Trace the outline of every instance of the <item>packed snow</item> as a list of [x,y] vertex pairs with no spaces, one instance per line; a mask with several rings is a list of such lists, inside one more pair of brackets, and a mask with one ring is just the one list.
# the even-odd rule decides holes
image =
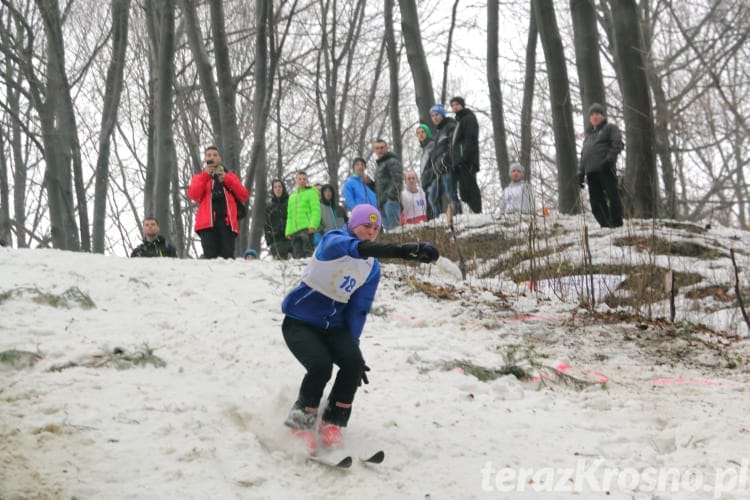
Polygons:
[[[280,300],[299,280],[305,261],[233,260],[134,259],[50,250],[1,248],[0,253],[0,352],[23,351],[27,357],[0,364],[0,498],[154,498],[270,499],[283,498],[402,498],[417,499],[554,498],[749,498],[750,494],[750,383],[748,331],[736,308],[701,307],[678,302],[682,320],[692,306],[699,321],[716,330],[683,337],[657,321],[601,321],[614,313],[601,303],[593,314],[572,292],[517,283],[505,278],[461,278],[457,263],[442,259],[436,265],[384,263],[380,289],[362,337],[361,348],[371,372],[356,396],[352,418],[344,433],[346,452],[356,457],[383,448],[386,460],[377,466],[356,462],[346,472],[309,461],[282,426],[304,371],[286,348],[281,333]],[[511,346],[532,347],[542,365],[559,369],[583,384],[566,384],[553,372],[541,370],[523,382],[511,374],[484,382],[458,366],[462,363],[497,369],[506,363]],[[638,231],[648,235],[655,226],[646,221],[617,229],[591,229],[593,260],[633,259],[634,250],[620,250],[611,239]],[[716,227],[702,238],[739,249],[740,276],[747,290],[749,233]],[[732,285],[734,274],[729,259],[706,261],[691,259],[678,265],[706,276],[706,281]],[[463,217],[458,224],[459,236],[490,228],[523,232],[522,225],[498,226],[490,216]],[[580,218],[558,218],[567,238],[581,240]],[[453,297],[438,299],[413,286],[415,281],[455,292]],[[134,365],[126,361],[140,354],[156,356]],[[651,315],[664,317],[665,304],[659,304]]]

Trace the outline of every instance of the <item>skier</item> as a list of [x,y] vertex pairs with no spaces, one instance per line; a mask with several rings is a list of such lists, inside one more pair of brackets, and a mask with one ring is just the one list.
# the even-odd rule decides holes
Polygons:
[[285,315],[282,325],[283,338],[292,353],[307,371],[302,381],[298,397],[285,422],[292,434],[302,442],[311,454],[315,454],[317,436],[313,433],[324,388],[332,375],[333,364],[338,365],[339,369],[322,416],[318,431],[321,444],[327,448],[342,446],[341,428],[346,426],[350,416],[354,395],[361,382],[369,383],[366,373],[368,369],[359,347],[359,338],[376,293],[380,277],[380,267],[377,258],[397,258],[429,263],[439,259],[439,250],[429,243],[387,244],[374,243],[381,228],[381,215],[376,207],[368,204],[359,204],[353,209],[346,228],[329,231],[324,235],[302,275],[302,282],[287,294],[282,303],[282,310]]

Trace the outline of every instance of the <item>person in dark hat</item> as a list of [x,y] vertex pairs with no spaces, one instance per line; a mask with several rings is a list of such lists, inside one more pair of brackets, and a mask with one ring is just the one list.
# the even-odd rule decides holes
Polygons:
[[[287,294],[282,303],[283,320],[281,329],[287,346],[306,371],[296,399],[285,422],[291,433],[311,454],[315,454],[317,445],[329,448],[342,446],[342,428],[347,426],[352,410],[355,393],[362,382],[369,383],[367,373],[370,369],[366,364],[359,346],[361,334],[376,294],[380,278],[379,258],[392,258],[431,263],[439,259],[439,250],[429,243],[407,243],[402,245],[375,242],[381,228],[381,214],[375,206],[361,203],[354,208],[346,227],[326,232],[302,274],[301,282]],[[326,402],[321,401],[325,387],[332,375],[334,363],[339,368]],[[316,433],[319,405],[324,407]]]
[[482,213],[481,193],[477,183],[476,177],[479,170],[479,126],[474,112],[465,107],[465,100],[461,97],[457,96],[452,98],[450,102],[457,124],[452,138],[451,149],[452,165],[460,199],[467,204],[473,213]]
[[586,129],[580,157],[578,180],[581,188],[588,182],[589,197],[593,215],[601,227],[619,227],[623,225],[623,211],[618,189],[618,181],[616,171],[617,158],[624,146],[619,128],[614,123],[609,123],[606,117],[606,110],[602,104],[594,102],[589,106],[588,111],[590,127]]

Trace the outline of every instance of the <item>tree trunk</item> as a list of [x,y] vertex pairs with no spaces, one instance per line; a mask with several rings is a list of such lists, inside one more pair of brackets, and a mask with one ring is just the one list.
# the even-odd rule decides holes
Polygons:
[[536,0],[534,4],[535,17],[543,47],[546,61],[550,91],[550,102],[555,141],[558,189],[559,195],[559,212],[565,214],[572,214],[579,211],[579,188],[577,180],[577,162],[575,150],[575,137],[572,119],[572,111],[565,56],[560,35],[556,21],[556,17],[552,0]]
[[487,77],[490,100],[490,108],[495,148],[496,165],[503,188],[510,183],[508,174],[509,162],[506,133],[505,132],[503,100],[500,82],[498,62],[498,33],[499,25],[498,21],[499,15],[498,2],[494,0],[488,0],[487,5]]
[[64,50],[59,3],[55,0],[37,0],[37,6],[43,19],[47,43],[47,72],[46,101],[37,107],[42,125],[43,140],[45,144],[45,158],[47,165],[47,183],[52,241],[54,248],[76,251],[80,250],[80,241],[76,224],[73,192],[72,163],[75,130],[70,130],[69,113],[65,106],[70,97],[68,80],[65,73]]
[[621,68],[627,153],[625,175],[625,187],[632,203],[632,216],[639,218],[651,218],[656,216],[658,204],[654,130],[653,120],[644,53],[644,46],[637,8],[634,0],[610,0],[612,14],[615,48]]
[[111,4],[112,12],[112,54],[106,77],[106,84],[99,137],[99,152],[96,165],[93,222],[93,251],[97,253],[104,253],[106,206],[109,178],[110,145],[112,132],[117,121],[117,116],[123,84],[123,76],[127,46],[127,41],[130,0],[112,0]]
[[241,144],[236,115],[236,86],[232,76],[230,56],[225,27],[225,17],[223,7],[223,0],[209,0],[216,66],[219,93],[221,128],[221,153],[224,164],[241,176],[242,169],[240,163]]
[[175,38],[175,5],[174,0],[164,0],[161,5],[159,30],[158,65],[156,92],[155,120],[156,124],[156,160],[155,164],[153,202],[154,210],[153,215],[159,220],[161,232],[167,235],[171,235],[170,204],[170,185],[171,171],[175,160],[174,143],[172,124]]
[[587,110],[592,103],[596,102],[606,106],[603,79],[599,53],[599,40],[596,14],[591,0],[570,0],[570,5],[574,35],[574,44],[576,59],[576,67],[578,74],[582,106],[583,130],[587,129],[589,125]]
[[6,155],[5,140],[4,132],[0,132],[0,246],[12,246],[10,225],[9,194],[8,171],[8,160]]
[[400,92],[399,75],[399,61],[397,54],[393,22],[393,0],[384,0],[384,13],[386,50],[388,59],[389,73],[389,85],[390,93],[389,106],[392,134],[391,145],[391,149],[398,158],[403,158],[401,131],[399,96]]
[[446,50],[446,55],[443,64],[443,78],[439,103],[445,104],[447,100],[447,85],[449,64],[452,47],[452,40],[455,27],[456,15],[459,0],[455,0],[452,10],[451,21],[448,33],[448,38]]
[[[197,15],[196,0],[182,0],[182,9],[185,20],[185,29],[192,55],[195,62],[196,70],[201,88],[205,101],[211,123],[213,134],[211,142],[221,147],[222,127],[219,97],[216,87],[216,83],[213,74],[213,66],[204,46],[203,37]],[[200,142],[192,146],[195,148]]]
[[[663,215],[676,220],[679,216],[677,210],[677,188],[671,150],[669,126],[672,122],[672,118],[668,98],[664,89],[662,81],[651,57],[645,57],[646,71],[649,84],[654,97],[655,113],[654,135],[656,154],[658,156],[664,185],[665,195],[663,207]],[[650,6],[649,2],[644,2],[641,23],[646,54],[651,54],[652,37],[650,13]]]
[[274,81],[269,81],[268,60],[268,44],[269,32],[268,25],[272,13],[268,11],[273,7],[265,0],[256,0],[256,35],[255,58],[255,79],[253,119],[254,124],[253,133],[253,144],[251,153],[251,164],[254,171],[254,185],[256,194],[252,209],[252,222],[249,241],[249,248],[259,249],[265,220],[267,164],[267,155],[265,134],[267,126],[268,109],[265,104],[270,102],[270,92]]
[[[529,180],[531,176],[531,171],[532,121],[533,100],[535,89],[536,59],[536,55],[538,32],[533,7],[534,0],[531,0],[529,25],[525,61],[524,90],[521,113],[521,144],[520,148],[519,161],[524,168],[524,177]],[[507,186],[510,182],[509,172],[506,171],[501,178],[503,187]]]
[[415,0],[398,0],[401,13],[401,25],[408,62],[411,69],[414,84],[416,101],[420,122],[432,125],[429,114],[429,110],[436,101],[430,73],[422,43],[419,19]]

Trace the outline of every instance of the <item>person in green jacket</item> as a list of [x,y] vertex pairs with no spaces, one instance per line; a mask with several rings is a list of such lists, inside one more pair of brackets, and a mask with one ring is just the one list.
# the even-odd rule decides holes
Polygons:
[[308,178],[306,172],[298,171],[295,175],[296,190],[290,196],[288,200],[285,235],[287,239],[291,240],[292,248],[292,254],[294,258],[303,258],[311,256],[314,248],[314,235],[320,223],[321,216],[320,209],[320,199],[317,189],[308,185]]

